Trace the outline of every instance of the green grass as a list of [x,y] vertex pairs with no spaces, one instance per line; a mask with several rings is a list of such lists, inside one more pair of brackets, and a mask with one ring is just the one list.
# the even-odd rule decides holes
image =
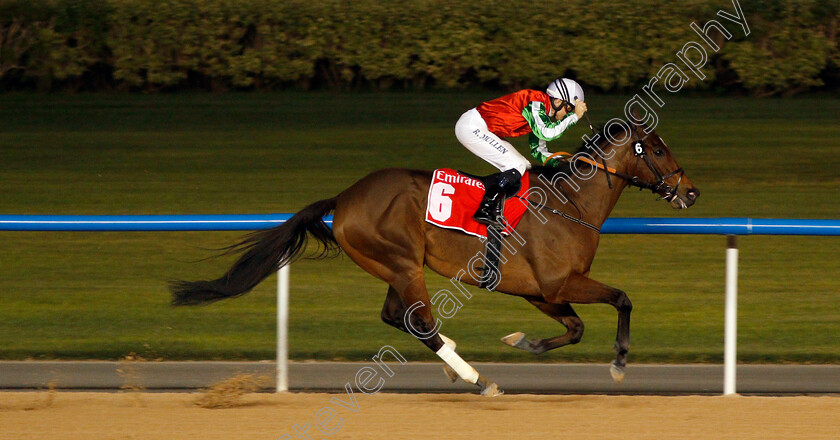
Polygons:
[[[212,95],[3,95],[0,104],[0,214],[173,214],[294,212],[316,199],[332,196],[372,170],[385,167],[432,168],[446,166],[481,174],[493,171],[456,142],[452,128],[461,112],[494,94],[308,94]],[[0,358],[118,358],[133,352],[149,358],[184,359],[268,359],[274,357],[274,276],[245,297],[199,308],[169,308],[167,279],[215,277],[228,267],[230,258],[193,263],[235,240],[241,234],[218,232],[160,233],[1,233],[0,246]],[[626,191],[613,216],[839,218],[840,120],[838,98],[775,100],[667,97],[658,130],[703,195],[692,209],[676,212],[647,192]],[[722,360],[724,238],[716,236],[603,236],[591,277],[626,290],[634,303],[630,362],[716,362]],[[840,363],[840,239],[814,237],[746,237],[741,239],[739,357],[746,362]],[[291,356],[296,359],[367,359],[388,343],[412,360],[436,359],[424,346],[378,320],[386,287],[344,257],[329,261],[303,261],[292,266]],[[501,345],[497,338],[516,330],[548,338],[562,329],[523,300],[473,289],[474,297],[442,328],[468,360],[543,361],[610,361],[616,323],[616,311],[605,305],[576,306],[587,327],[583,342],[536,357]],[[588,103],[596,121],[620,116],[626,97],[592,96]],[[553,149],[574,150],[587,127],[581,123]],[[431,292],[446,286],[446,278],[428,276]],[[523,138],[514,142],[525,152]]]

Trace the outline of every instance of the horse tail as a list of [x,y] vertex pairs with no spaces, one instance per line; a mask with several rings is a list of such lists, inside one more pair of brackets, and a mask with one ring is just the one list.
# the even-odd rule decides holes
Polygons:
[[305,250],[310,235],[318,242],[321,248],[320,252],[308,258],[321,258],[337,255],[340,249],[329,226],[321,218],[336,208],[336,197],[312,203],[280,225],[266,230],[256,231],[248,235],[239,243],[224,249],[223,255],[234,253],[243,253],[228,271],[220,278],[208,281],[175,281],[170,284],[173,305],[195,305],[208,303],[245,294],[270,275],[286,265],[300,258]]

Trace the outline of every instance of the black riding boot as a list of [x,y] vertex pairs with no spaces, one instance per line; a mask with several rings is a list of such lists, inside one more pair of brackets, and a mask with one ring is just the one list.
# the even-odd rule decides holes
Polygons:
[[503,215],[503,208],[505,198],[515,195],[519,190],[521,185],[520,181],[521,175],[517,170],[513,169],[504,172],[491,175],[484,179],[486,188],[484,197],[479,208],[474,216],[474,220],[482,224],[495,227],[499,229],[504,229],[504,225],[501,220]]
[[502,214],[502,202],[503,194],[496,185],[487,188],[480,206],[473,218],[479,223],[489,226],[493,226],[500,228],[501,225],[498,219]]

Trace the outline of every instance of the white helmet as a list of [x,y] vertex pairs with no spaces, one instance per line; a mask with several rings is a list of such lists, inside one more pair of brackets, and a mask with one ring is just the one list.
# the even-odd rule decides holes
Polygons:
[[584,93],[581,86],[576,81],[566,78],[558,78],[549,85],[546,91],[549,96],[556,99],[561,99],[572,104],[578,99],[584,102]]

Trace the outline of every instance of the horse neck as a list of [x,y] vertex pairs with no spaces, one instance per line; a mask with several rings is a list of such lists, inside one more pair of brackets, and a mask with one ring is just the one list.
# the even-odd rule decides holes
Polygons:
[[[549,185],[545,180],[540,183],[547,191],[549,199],[547,206],[560,210],[576,217],[578,213],[574,206],[579,208],[582,219],[599,227],[604,223],[617,203],[623,190],[629,184],[626,180],[611,174],[609,184],[603,170],[598,169],[596,173],[587,179],[576,176],[571,177],[575,185],[568,181],[561,181],[555,184],[555,188],[562,187],[562,194],[570,200],[563,203],[563,197],[556,197],[557,192],[545,187]],[[614,157],[607,161],[607,166],[622,171],[626,168],[623,157]]]

